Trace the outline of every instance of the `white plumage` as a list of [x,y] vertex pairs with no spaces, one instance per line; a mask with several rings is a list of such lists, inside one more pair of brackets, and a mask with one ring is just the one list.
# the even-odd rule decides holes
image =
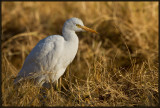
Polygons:
[[57,35],[55,35],[49,36],[39,41],[39,43],[35,46],[27,57],[24,63],[22,68],[18,74],[18,75],[14,82],[15,83],[22,81],[26,78],[35,79],[35,80],[38,84],[42,85],[46,82],[47,84],[50,80],[51,81],[53,82],[58,80],[64,73],[68,65],[72,62],[75,57],[76,53],[77,53],[79,40],[75,32],[84,31],[84,30],[92,32],[97,33],[97,32],[84,26],[82,21],[80,19],[76,18],[70,18],[70,19],[66,21],[63,27],[63,31],[62,32],[63,36]]

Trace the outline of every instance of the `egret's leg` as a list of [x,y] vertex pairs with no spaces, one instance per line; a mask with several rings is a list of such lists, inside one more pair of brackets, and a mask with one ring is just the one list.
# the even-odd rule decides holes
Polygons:
[[41,96],[40,101],[43,107],[44,105],[45,107],[46,102],[45,104],[45,100],[47,100],[47,89],[48,91],[51,87],[51,85],[52,84],[48,83],[45,82],[40,90],[40,94]]
[[61,92],[61,90],[62,78],[60,78],[59,81],[59,89]]
[[53,84],[53,88],[58,91],[59,87],[58,86],[58,80],[56,80]]
[[45,106],[45,100],[47,96],[46,95],[46,91],[47,93],[46,88],[42,87],[40,90],[40,96],[41,94],[40,99],[40,104],[43,106]]
[[56,89],[58,92],[58,80],[56,80]]

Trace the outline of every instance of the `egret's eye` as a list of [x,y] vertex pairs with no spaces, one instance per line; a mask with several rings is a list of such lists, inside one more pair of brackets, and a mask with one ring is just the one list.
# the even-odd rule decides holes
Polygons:
[[81,25],[77,24],[75,25],[79,28],[81,28]]

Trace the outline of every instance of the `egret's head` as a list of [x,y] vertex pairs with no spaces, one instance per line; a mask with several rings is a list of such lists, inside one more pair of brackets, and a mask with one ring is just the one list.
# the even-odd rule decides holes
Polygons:
[[67,20],[64,25],[65,28],[70,30],[74,30],[76,32],[83,31],[87,31],[95,33],[97,33],[97,32],[85,26],[84,25],[82,21],[83,20],[81,20],[78,18],[71,18]]

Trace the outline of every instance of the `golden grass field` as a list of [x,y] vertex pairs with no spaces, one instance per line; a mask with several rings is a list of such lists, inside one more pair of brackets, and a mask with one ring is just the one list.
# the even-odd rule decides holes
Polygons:
[[[2,36],[1,38],[2,42],[1,46],[2,50],[2,106],[41,106],[43,105],[48,106],[159,106],[158,77],[158,20],[158,2],[2,2]],[[59,79],[58,88],[47,90],[47,98],[43,99],[44,103],[42,104],[40,91],[40,87],[36,87],[31,83],[25,82],[19,86],[13,86],[13,81],[20,70],[26,57],[37,43],[42,39],[50,35],[59,34],[61,35],[63,25],[65,21],[72,17],[76,17],[81,18],[85,25],[99,32],[99,36],[89,32],[77,33],[80,41],[79,44],[79,48],[76,56],[73,62],[68,67],[64,75]]]

